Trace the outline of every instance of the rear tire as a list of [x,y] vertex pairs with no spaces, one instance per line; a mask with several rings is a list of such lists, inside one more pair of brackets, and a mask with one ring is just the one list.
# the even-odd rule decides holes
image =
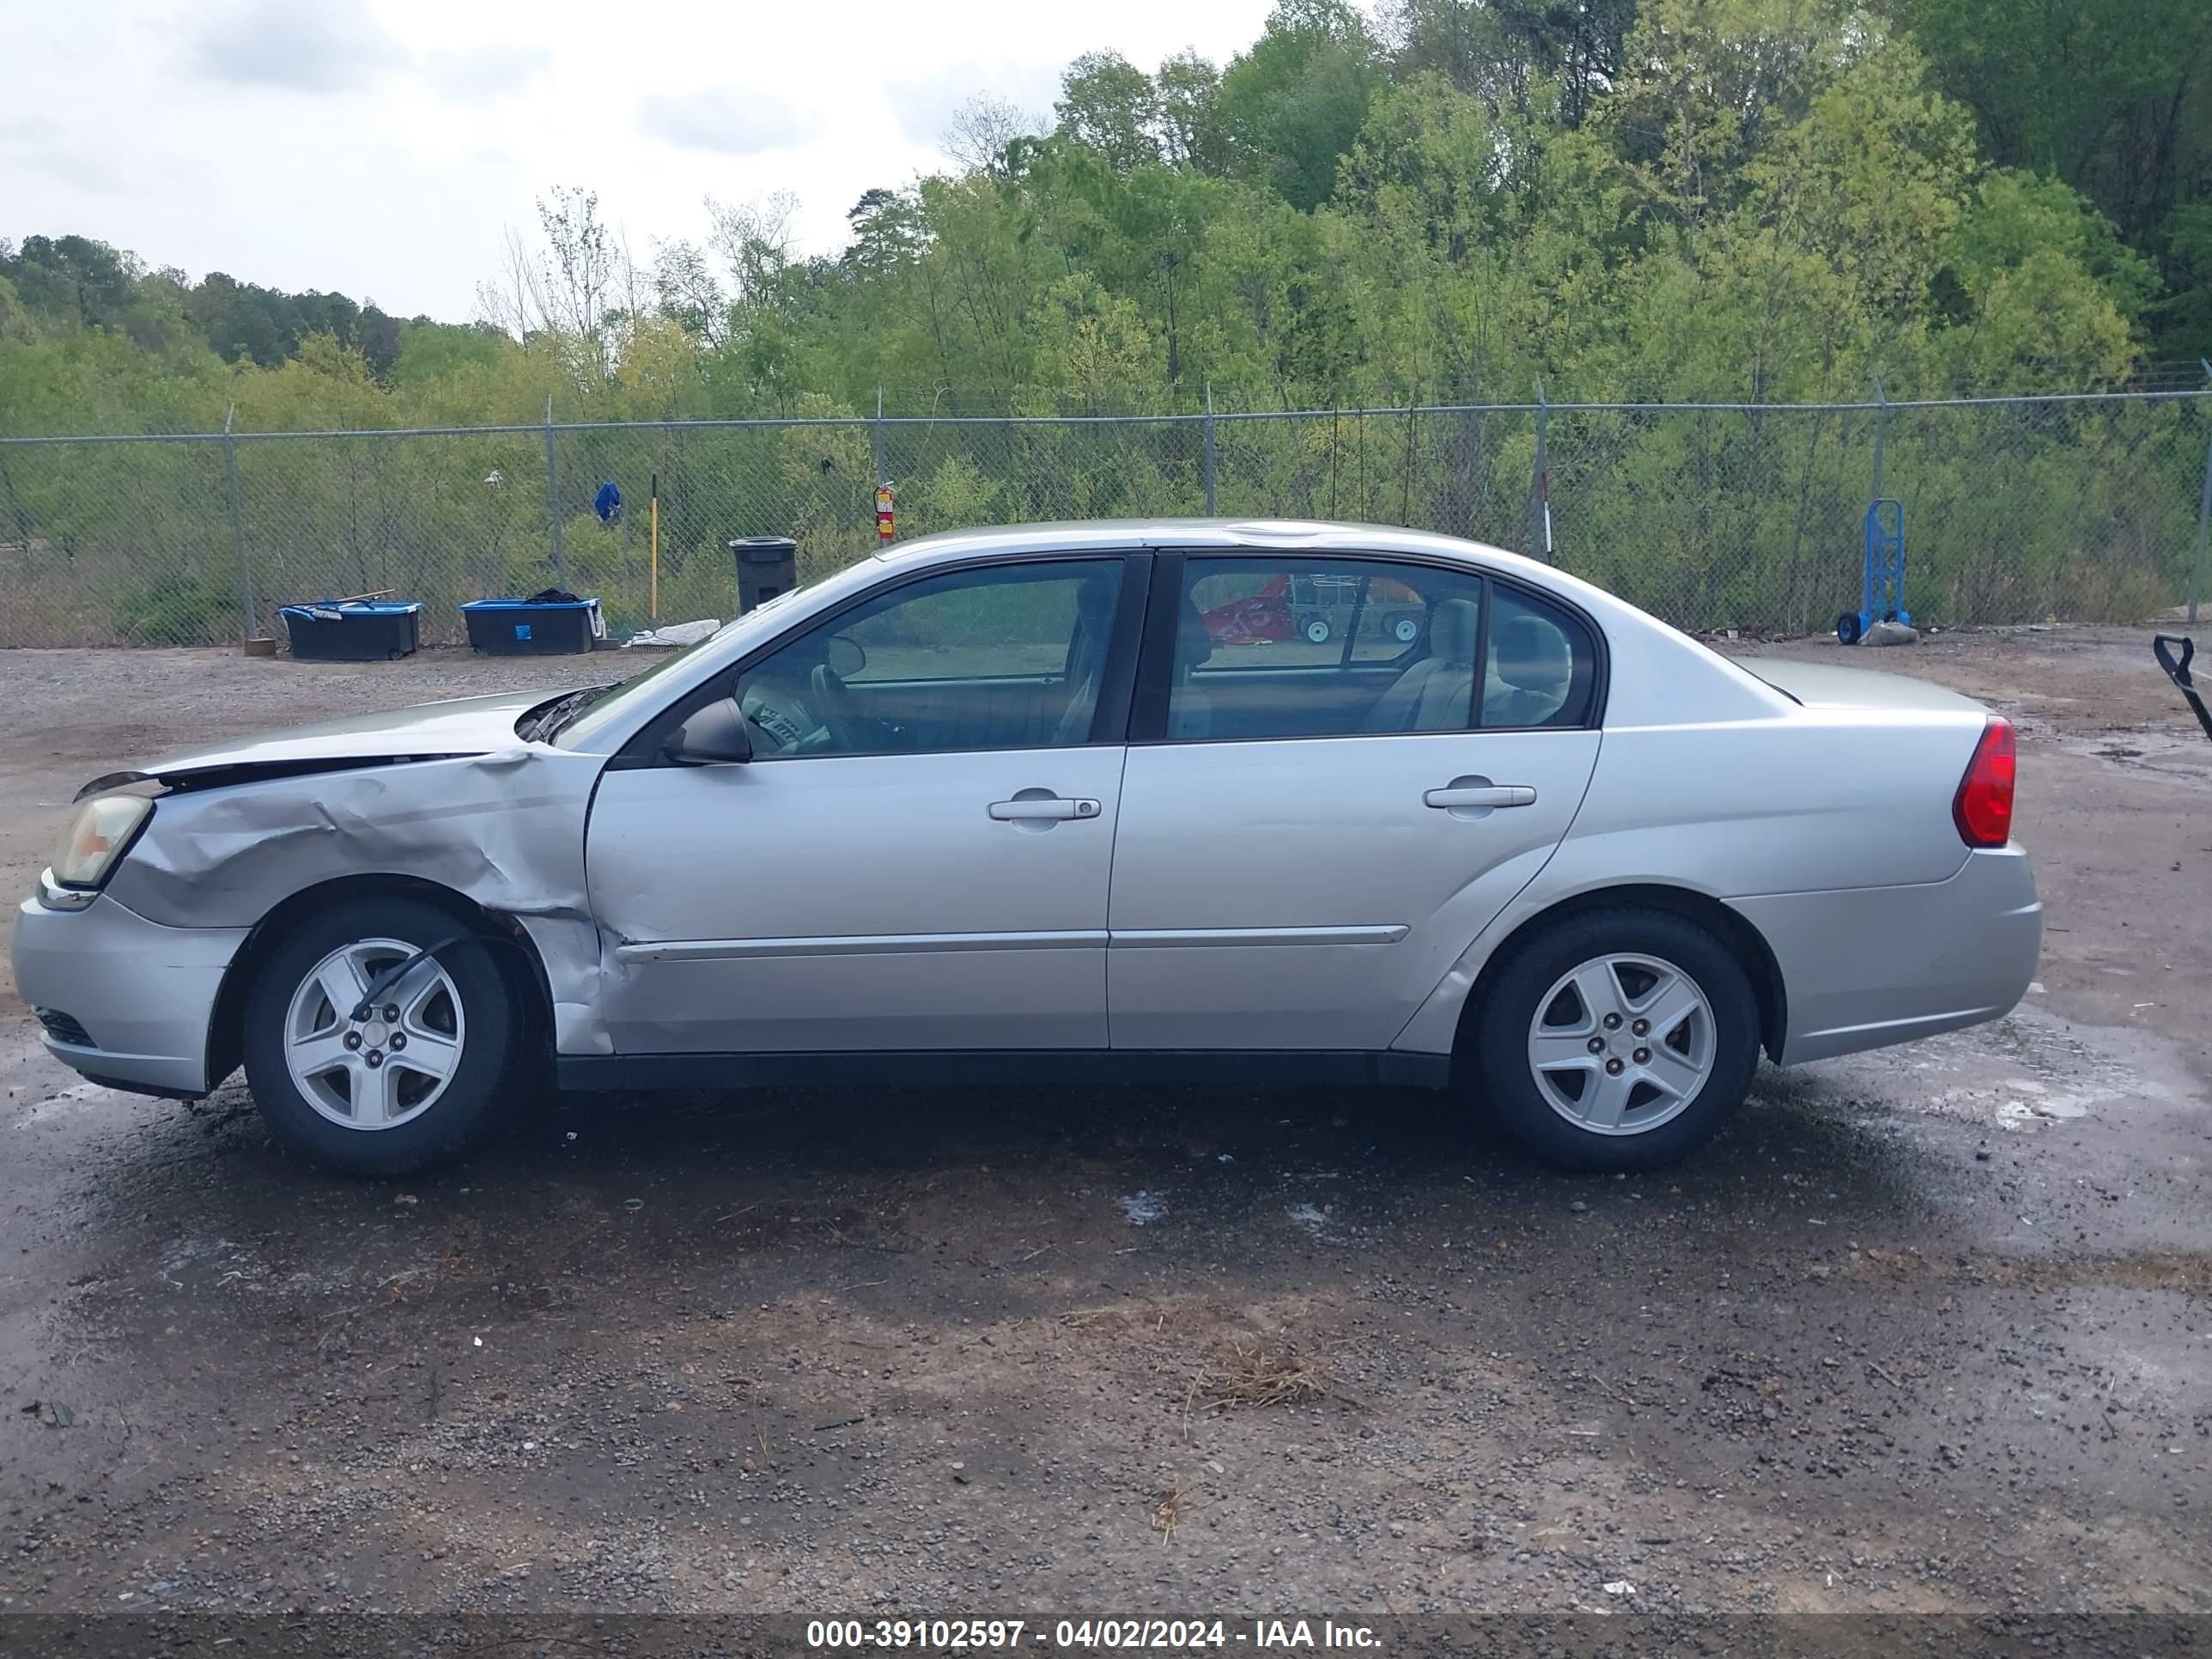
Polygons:
[[1584,912],[1516,944],[1499,967],[1474,1024],[1474,1061],[1483,1096],[1504,1127],[1538,1156],[1569,1169],[1607,1172],[1655,1170],[1676,1163],[1706,1141],[1744,1099],[1755,1070],[1759,1046],[1758,1001],[1743,965],[1711,931],[1671,912],[1625,906]]
[[393,896],[349,900],[306,919],[277,945],[256,976],[244,1010],[244,1066],[255,1101],[275,1139],[330,1170],[356,1176],[392,1177],[458,1156],[489,1127],[520,1021],[513,992],[485,940],[473,934],[445,946],[386,992],[367,1023],[351,1019],[359,988],[406,957],[470,930],[451,913],[420,900]]

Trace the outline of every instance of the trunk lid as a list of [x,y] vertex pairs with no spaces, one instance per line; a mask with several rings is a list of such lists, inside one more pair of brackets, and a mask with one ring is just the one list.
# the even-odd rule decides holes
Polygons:
[[1982,705],[1956,692],[1909,676],[1828,664],[1767,658],[1737,658],[1738,664],[1752,674],[1809,708],[1987,713]]

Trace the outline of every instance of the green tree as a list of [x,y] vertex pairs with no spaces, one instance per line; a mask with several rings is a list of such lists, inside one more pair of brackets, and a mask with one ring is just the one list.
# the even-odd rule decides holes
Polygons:
[[1533,112],[1549,89],[1556,89],[1558,116],[1569,127],[1579,126],[1622,76],[1627,40],[1637,16],[1637,0],[1397,0],[1384,13],[1397,73],[1402,77],[1425,72],[1441,74],[1460,90],[1481,96],[1494,107]]
[[2201,188],[2212,158],[2212,9],[2197,0],[1900,0],[1900,16],[1935,67],[1938,84],[1975,112],[1992,161],[2057,177],[2088,195],[2129,239],[2140,240],[2156,228],[2186,190]]
[[1215,104],[1219,91],[1220,72],[1214,64],[1194,52],[1188,51],[1165,58],[1154,78],[1155,129],[1162,158],[1171,163],[1209,172],[1219,172],[1224,165]]
[[1869,25],[1839,0],[1645,0],[1626,45],[1627,69],[1618,93],[1604,106],[1600,122],[1641,188],[1648,210],[1657,222],[1693,228],[1739,199],[1741,170],[1772,132],[1803,117],[1817,88],[1832,76]]
[[1152,78],[1116,52],[1095,51],[1078,58],[1063,75],[1061,96],[1055,105],[1061,133],[1099,153],[1113,168],[1122,171],[1160,159],[1160,145],[1155,130],[1160,118],[1159,94]]
[[0,250],[0,276],[10,280],[25,306],[57,313],[70,313],[84,326],[118,324],[134,298],[140,269],[134,257],[118,252],[106,243],[76,234],[53,238],[32,234],[11,256]]
[[1327,199],[1334,188],[1338,160],[1350,149],[1365,118],[1369,100],[1383,78],[1378,50],[1360,15],[1343,0],[1279,0],[1258,41],[1225,70],[1213,104],[1229,166],[1269,184],[1292,206],[1310,210]]

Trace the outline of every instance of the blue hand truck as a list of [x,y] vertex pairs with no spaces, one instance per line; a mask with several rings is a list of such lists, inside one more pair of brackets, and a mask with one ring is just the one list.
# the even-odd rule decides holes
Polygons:
[[1845,612],[1837,619],[1836,632],[1841,644],[1854,645],[1876,621],[1891,620],[1909,627],[1912,620],[1904,604],[1905,546],[1903,504],[1896,499],[1879,499],[1870,503],[1864,519],[1864,567],[1862,608],[1856,612]]

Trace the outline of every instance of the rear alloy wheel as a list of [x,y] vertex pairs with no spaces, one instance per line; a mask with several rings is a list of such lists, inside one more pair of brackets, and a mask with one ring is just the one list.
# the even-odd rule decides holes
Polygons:
[[[471,937],[445,944],[466,930],[450,914],[417,900],[396,898],[349,901],[306,921],[281,943],[261,968],[246,1010],[245,1064],[252,1093],[273,1133],[289,1146],[329,1168],[354,1174],[396,1176],[459,1152],[488,1125],[515,1024],[512,994],[484,941]],[[440,945],[386,986],[379,981],[423,949]]]
[[1623,908],[1577,916],[1520,945],[1500,969],[1477,1024],[1477,1053],[1486,1094],[1508,1127],[1540,1156],[1571,1167],[1608,1171],[1657,1168],[1679,1159],[1707,1139],[1747,1094],[1759,1051],[1757,1001],[1743,967],[1711,933],[1672,913]]
[[1693,979],[1669,962],[1641,954],[1610,954],[1592,958],[1564,974],[1540,999],[1526,1042],[1530,1072],[1546,1103],[1569,1123],[1597,1134],[1633,1135],[1657,1127],[1687,1107],[1709,1079],[1716,1046],[1711,1007]]

